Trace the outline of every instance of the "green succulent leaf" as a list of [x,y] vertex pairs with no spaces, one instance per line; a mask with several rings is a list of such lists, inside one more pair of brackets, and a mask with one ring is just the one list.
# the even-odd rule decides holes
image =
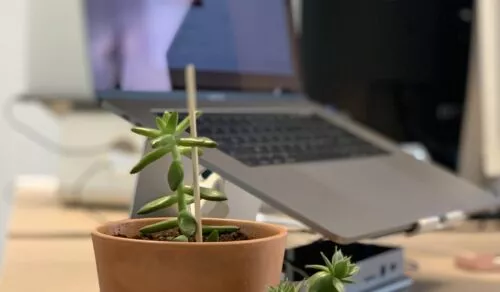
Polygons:
[[138,173],[139,172],[145,168],[145,167],[159,159],[172,150],[171,149],[171,148],[166,147],[162,147],[153,150],[147,154],[134,166],[130,172],[132,174]]
[[342,251],[336,248],[336,250],[332,257],[332,263],[338,262],[344,259],[344,255],[343,255]]
[[192,236],[196,233],[196,229],[197,227],[195,218],[186,210],[184,210],[179,213],[178,218],[179,228],[182,234],[188,237]]
[[[169,195],[160,197],[146,204],[137,211],[137,214],[140,215],[148,214],[162,209],[167,208],[172,206],[178,202],[178,195],[174,193],[174,194]],[[185,195],[187,205],[192,204],[194,201],[194,197],[187,195]]]
[[169,207],[177,203],[177,199],[178,199],[176,195],[171,195],[167,196],[163,196],[151,201],[140,208],[137,212],[138,215],[142,215],[151,213],[158,210]]
[[159,136],[151,141],[151,144],[153,148],[163,147],[167,147],[171,148],[174,146],[175,142],[175,137],[170,134],[166,134]]
[[355,265],[356,266],[349,267],[348,276],[350,277],[356,275],[358,273],[359,273],[360,268],[359,267]]
[[347,260],[341,260],[341,261],[334,263],[334,274],[337,278],[341,279],[347,276],[348,276],[348,264]]
[[171,190],[173,191],[177,190],[180,185],[183,181],[184,177],[184,173],[182,163],[178,161],[173,161],[170,166],[168,173],[168,183],[169,185]]
[[330,272],[330,271],[326,266],[318,265],[306,265],[306,268],[311,269],[313,269],[326,272]]
[[172,219],[172,220],[161,221],[144,227],[140,229],[140,233],[145,234],[150,234],[174,228],[178,226],[178,223],[176,219]]
[[326,266],[333,274],[334,270],[333,272],[333,266],[331,261],[327,258],[323,252],[321,252],[321,256]]
[[307,280],[308,282],[309,292],[339,292],[333,287],[332,276],[327,272],[321,271],[316,273]]
[[190,205],[190,204],[194,203],[195,200],[194,197],[193,197],[189,195],[185,194],[185,197],[186,205]]
[[219,234],[218,229],[217,231],[216,229],[212,231],[207,238],[207,242],[218,242],[219,240]]
[[156,138],[161,135],[161,131],[160,131],[156,129],[141,127],[134,127],[130,130],[133,132],[139,135],[146,136],[144,137],[151,138]]
[[170,116],[170,113],[168,111],[164,111],[163,116],[162,114],[162,118],[166,124],[167,122],[168,124],[168,120]]
[[167,125],[166,123],[162,118],[158,117],[156,117],[155,120],[157,128],[163,133],[167,132],[166,131],[166,127]]
[[268,292],[299,292],[302,285],[302,283],[295,284],[295,283],[290,282],[286,281],[282,281],[278,286],[274,287],[269,287]]
[[180,235],[172,239],[172,241],[184,242],[188,242],[189,241],[188,237],[187,237],[184,235]]
[[166,125],[166,133],[173,134],[175,133],[178,121],[178,114],[177,112],[173,112],[170,116]]
[[178,236],[171,239],[169,240],[173,241],[186,242],[190,241],[189,240],[186,236],[181,234],[181,235]]
[[205,234],[209,234],[216,230],[221,234],[226,233],[230,233],[238,231],[240,228],[236,226],[202,226],[202,233]]
[[342,281],[337,278],[332,278],[332,286],[336,289],[331,291],[340,292],[344,292],[345,290],[345,286],[342,282]]
[[196,147],[213,148],[217,147],[217,143],[214,141],[208,138],[204,137],[197,137],[195,138],[179,138],[177,142],[178,146]]
[[[192,147],[178,146],[177,147],[178,149],[180,154],[189,158],[192,158]],[[202,148],[196,147],[199,156],[202,156],[204,152]]]
[[[189,128],[190,124],[190,117],[188,116],[182,120],[177,126],[176,128],[175,135],[179,135],[186,131]],[[195,115],[197,118],[202,115],[202,113],[201,111],[197,111],[196,110]]]
[[[227,198],[224,193],[221,192],[215,189],[200,187],[200,198],[209,201],[225,201],[228,199]],[[193,186],[185,185],[183,188],[183,192],[192,196],[194,196],[194,191]]]

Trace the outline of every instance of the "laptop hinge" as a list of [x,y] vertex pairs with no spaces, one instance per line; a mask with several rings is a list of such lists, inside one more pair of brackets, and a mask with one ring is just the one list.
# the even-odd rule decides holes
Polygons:
[[416,223],[414,227],[410,229],[407,233],[410,235],[412,235],[446,229],[455,227],[463,223],[467,218],[467,217],[463,211],[453,211],[441,216],[434,216],[421,219]]

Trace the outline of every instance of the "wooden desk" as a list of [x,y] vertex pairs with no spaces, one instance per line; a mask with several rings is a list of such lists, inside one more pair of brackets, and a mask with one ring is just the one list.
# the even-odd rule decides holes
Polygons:
[[[17,195],[10,227],[12,237],[7,242],[5,267],[0,283],[0,291],[4,292],[97,292],[98,288],[92,246],[88,233],[103,220],[117,220],[128,216],[126,211],[91,212],[87,210],[74,210],[63,208],[54,202],[52,190],[38,191],[20,191]],[[422,235],[412,238],[397,236],[376,241],[380,243],[403,246],[408,259],[416,262],[419,266],[417,271],[409,274],[417,281],[412,291],[448,292],[465,291],[498,292],[500,288],[500,274],[472,274],[458,270],[453,265],[453,256],[465,250],[500,252],[500,231],[483,233],[472,232],[444,232]],[[288,237],[291,245],[316,239],[314,235],[292,234]],[[44,237],[50,234],[54,237]],[[29,235],[36,235],[31,239]]]

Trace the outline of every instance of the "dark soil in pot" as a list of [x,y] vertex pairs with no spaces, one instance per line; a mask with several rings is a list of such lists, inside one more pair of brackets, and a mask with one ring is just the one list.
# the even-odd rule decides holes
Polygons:
[[[145,234],[141,234],[134,237],[128,237],[122,234],[115,234],[114,236],[118,237],[136,239],[140,240],[161,241],[170,241],[180,235],[181,235],[179,228],[173,228],[168,230],[146,235]],[[248,240],[255,239],[251,237],[240,231],[234,231],[236,232],[225,233],[219,234],[219,242],[230,242],[237,241]],[[195,242],[194,236],[189,238],[189,242]],[[203,237],[203,241],[207,241],[208,234]]]

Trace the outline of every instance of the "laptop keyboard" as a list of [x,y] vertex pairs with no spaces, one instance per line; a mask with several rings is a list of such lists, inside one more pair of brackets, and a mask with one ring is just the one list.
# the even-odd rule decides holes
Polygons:
[[[208,137],[218,142],[218,149],[249,166],[275,165],[279,164],[363,157],[385,154],[385,151],[328,122],[316,115],[276,114],[239,114],[205,113],[198,120],[198,135]],[[181,120],[186,115],[180,115]]]

